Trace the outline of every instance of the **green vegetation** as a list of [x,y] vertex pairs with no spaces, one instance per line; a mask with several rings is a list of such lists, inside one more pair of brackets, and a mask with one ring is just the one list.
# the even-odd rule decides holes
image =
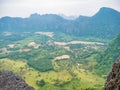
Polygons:
[[[36,90],[54,90],[58,89],[59,90],[63,89],[68,90],[102,90],[104,83],[104,78],[94,73],[97,73],[97,69],[93,68],[99,63],[96,59],[97,54],[101,53],[106,47],[106,43],[102,40],[99,42],[95,44],[84,38],[76,38],[75,36],[71,36],[63,34],[55,35],[52,37],[46,36],[48,35],[43,35],[39,34],[39,35],[29,33],[25,34],[23,39],[14,40],[9,42],[5,41],[3,37],[3,41],[7,43],[4,47],[4,43],[1,42],[2,45],[0,51],[0,70],[11,70],[17,73],[23,77],[29,85],[33,86]],[[79,41],[81,40],[82,44],[75,41]],[[56,37],[62,37],[60,40]],[[56,42],[58,43],[56,45],[55,41]],[[93,40],[97,41],[96,39]],[[103,44],[100,43],[104,42],[103,43]],[[101,73],[101,72],[102,71],[98,72]],[[7,36],[2,36],[5,37]],[[85,40],[84,42],[82,41]]]
[[100,90],[100,88],[102,88],[104,81],[104,79],[90,73],[90,72],[79,71],[76,69],[74,67],[72,71],[71,69],[71,73],[66,70],[57,71],[57,72],[52,70],[47,72],[40,72],[30,67],[25,63],[27,62],[21,61],[15,61],[8,59],[1,59],[0,62],[0,70],[11,70],[17,73],[23,77],[29,85],[33,86],[36,90],[43,89],[41,90],[45,90],[49,88],[49,89],[56,90],[56,89],[60,90],[62,89],[73,90],[73,88],[86,90],[88,88],[94,88],[92,87],[97,88],[94,90]]
[[96,57],[96,59],[98,63],[95,67],[98,74],[101,75],[106,75],[108,72],[108,70],[109,72],[112,65],[119,56],[120,54],[120,34],[118,34],[112,41],[108,46],[108,48],[104,51],[99,53]]
[[91,17],[86,17],[82,16],[77,18],[74,20],[67,20],[57,15],[52,14],[42,15],[34,14],[27,18],[18,18],[6,17],[0,18],[0,70],[10,70],[20,75],[27,83],[35,88],[35,90],[103,90],[104,85],[106,76],[109,71],[111,66],[115,61],[120,54],[120,33],[110,43],[110,41],[116,34],[120,32],[120,13],[112,9],[108,8],[101,8],[100,11]]
[[45,81],[43,80],[39,80],[41,81],[36,81],[36,84],[41,87],[43,87],[45,85]]

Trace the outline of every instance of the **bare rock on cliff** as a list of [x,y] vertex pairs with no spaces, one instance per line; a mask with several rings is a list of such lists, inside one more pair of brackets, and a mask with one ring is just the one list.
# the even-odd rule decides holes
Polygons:
[[0,90],[33,90],[35,89],[27,85],[23,79],[19,76],[10,71],[0,71]]
[[105,85],[105,90],[120,90],[120,56],[117,61],[117,62],[114,63],[112,67],[112,69],[108,76],[107,75],[107,79]]

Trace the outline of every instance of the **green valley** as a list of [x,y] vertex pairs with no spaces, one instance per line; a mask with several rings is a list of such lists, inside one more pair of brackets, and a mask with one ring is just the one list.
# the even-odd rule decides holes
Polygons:
[[[94,58],[99,51],[104,49],[106,46],[104,42],[97,42],[97,40],[94,41],[96,42],[91,42],[88,40],[85,41],[84,39],[75,37],[76,36],[70,37],[69,35],[58,34],[60,35],[56,37],[55,32],[53,37],[48,35],[27,33],[27,34],[22,33],[21,35],[25,35],[20,38],[25,37],[22,39],[17,39],[17,37],[5,36],[6,35],[0,36],[4,39],[1,41],[0,62],[0,70],[11,70],[17,73],[25,79],[28,84],[32,86],[37,90],[41,89],[44,90],[57,90],[55,89],[62,90],[60,89],[71,90],[75,89],[78,90],[87,90],[87,89],[91,90],[93,89],[98,90],[103,88],[104,82],[105,79],[99,76],[93,71],[92,71],[94,67],[97,63]],[[59,40],[56,38],[61,36],[62,35],[62,36],[61,40]],[[9,41],[9,43],[6,39],[5,41],[4,38],[7,38]],[[11,41],[10,37],[11,38],[13,39]],[[4,42],[6,43],[1,43]]]
[[14,17],[6,16],[0,18],[0,71],[6,71],[5,73],[9,74],[13,74],[15,76],[12,72],[17,74],[25,80],[26,83],[31,86],[31,90],[35,89],[36,90],[104,90],[105,82],[108,74],[112,65],[117,59],[120,55],[120,12],[113,9],[112,8],[102,7],[97,13],[90,17],[86,16],[80,16],[74,19],[65,19],[65,15],[64,17],[54,14],[45,14],[41,15],[36,13],[24,18],[22,17]]

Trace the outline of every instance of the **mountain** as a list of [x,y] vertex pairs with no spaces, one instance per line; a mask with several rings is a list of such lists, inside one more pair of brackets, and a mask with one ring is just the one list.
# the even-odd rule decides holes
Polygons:
[[100,9],[94,16],[90,17],[82,17],[83,21],[82,19],[82,23],[81,20],[80,16],[77,20],[78,22],[76,23],[79,23],[79,31],[75,31],[81,36],[92,36],[104,38],[113,38],[115,34],[119,33],[120,31],[120,12],[118,12],[110,8],[108,8],[104,7]]
[[[93,17],[93,19],[97,19],[103,23],[105,23],[106,20],[108,20],[107,23],[112,23],[113,24],[114,23],[118,23],[119,25],[120,21],[116,19],[120,19],[120,12],[116,11],[116,10],[104,7],[100,9],[98,13],[96,13]],[[117,17],[114,17],[115,16]],[[111,21],[112,19],[112,22]]]
[[53,14],[48,14],[42,15],[36,14],[36,13],[31,15],[31,16],[27,18],[11,17],[4,17],[0,19],[0,32],[8,31],[13,32],[23,32],[30,31],[28,32],[42,31],[46,31],[57,32],[57,33],[61,32],[72,35],[86,37],[95,37],[109,39],[113,38],[116,34],[120,32],[120,12],[117,11],[110,8],[108,8],[104,7],[100,9],[95,15],[91,17],[81,16],[75,19],[76,20],[72,20],[64,19],[63,17]]
[[0,31],[4,31],[19,32],[23,32],[30,31],[28,32],[43,31],[58,31],[58,29],[60,29],[61,24],[62,24],[67,20],[65,20],[61,17],[54,14],[48,14],[42,15],[36,14],[32,14],[30,17],[26,18],[16,18],[8,17],[4,17],[0,19]]
[[100,55],[97,56],[97,60],[98,64],[96,65],[97,73],[98,71],[100,75],[100,73],[103,74],[107,74],[111,66],[119,56],[120,54],[120,34],[118,34],[109,45],[108,48],[103,52],[98,54]]

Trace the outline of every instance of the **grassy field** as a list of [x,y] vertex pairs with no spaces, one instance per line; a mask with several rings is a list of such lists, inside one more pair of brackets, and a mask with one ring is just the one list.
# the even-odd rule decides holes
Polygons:
[[[27,83],[35,88],[35,90],[57,90],[55,89],[62,90],[62,89],[69,90],[82,90],[82,89],[84,90],[88,88],[94,88],[92,87],[97,88],[94,90],[100,90],[104,83],[104,79],[92,74],[89,72],[82,71],[78,71],[74,66],[71,71],[72,71],[72,74],[66,70],[56,71],[40,72],[34,69],[29,67],[26,63],[25,61],[15,61],[5,58],[7,59],[1,59],[0,62],[0,70],[9,70],[13,71],[21,76],[22,76],[22,77]],[[35,83],[38,81],[41,81],[39,80],[43,80],[45,81],[45,85],[43,86],[39,86]]]

